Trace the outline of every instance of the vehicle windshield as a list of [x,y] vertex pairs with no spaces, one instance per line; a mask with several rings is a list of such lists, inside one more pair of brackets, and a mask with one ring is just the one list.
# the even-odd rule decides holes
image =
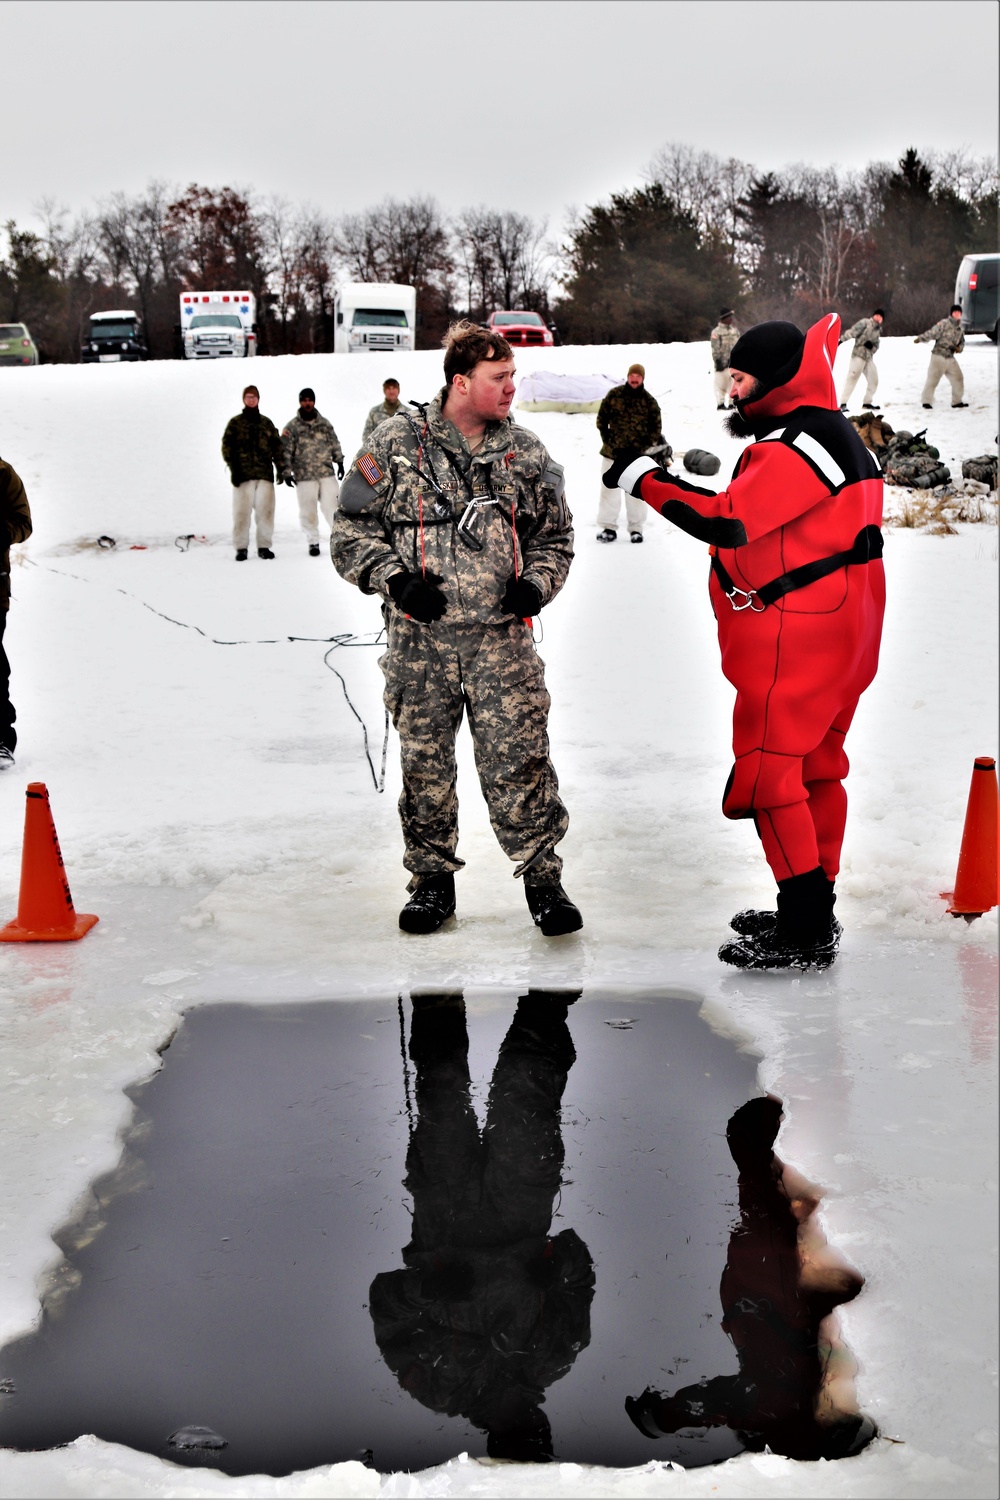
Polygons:
[[0,339],[5,340],[27,337],[27,332],[23,325],[0,325]]
[[240,319],[237,315],[229,313],[206,313],[192,316],[188,325],[191,329],[211,327],[241,328],[242,324]]
[[104,321],[91,324],[90,338],[109,338],[117,340],[129,339],[135,337],[136,333],[135,325],[128,322],[117,322]]
[[405,312],[401,310],[389,309],[355,309],[351,326],[399,327],[408,327]]
[[535,312],[523,311],[525,312],[503,312],[494,314],[492,321],[494,327],[518,325],[544,326],[542,318]]

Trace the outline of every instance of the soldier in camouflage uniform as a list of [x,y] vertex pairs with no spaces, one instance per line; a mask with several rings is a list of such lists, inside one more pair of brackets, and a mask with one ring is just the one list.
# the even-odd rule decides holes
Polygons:
[[248,385],[243,392],[243,410],[227,424],[222,441],[222,456],[230,472],[233,489],[233,541],[237,562],[247,561],[250,521],[254,517],[258,558],[272,561],[274,554],[270,546],[273,535],[275,495],[274,488],[274,471],[283,468],[281,440],[274,424],[259,412],[259,391],[255,385]]
[[851,338],[855,340],[846,377],[840,397],[840,410],[846,410],[851,395],[861,375],[865,374],[866,388],[863,406],[875,410],[879,409],[874,400],[878,385],[878,374],[874,361],[881,337],[881,329],[885,314],[883,309],[877,307],[869,318],[859,319],[851,328],[841,332],[838,343],[842,344]]
[[717,409],[721,410],[726,408],[731,379],[729,362],[732,350],[741,335],[734,322],[734,310],[725,307],[720,313],[720,321],[712,331],[710,338],[714,373],[713,383]]
[[399,413],[402,408],[400,402],[400,384],[392,377],[383,382],[384,400],[370,410],[366,419],[362,435],[362,447],[366,444],[371,434],[378,425]]
[[344,475],[344,455],[332,423],[318,412],[315,403],[315,392],[305,387],[299,394],[299,410],[282,431],[283,468],[282,482],[296,488],[301,526],[307,537],[309,556],[320,556],[317,504],[331,529],[339,492],[339,481]]
[[0,772],[14,766],[13,752],[18,741],[15,727],[16,713],[9,696],[9,663],[3,643],[3,639],[10,598],[10,544],[26,541],[33,531],[29,505],[23,483],[12,466],[0,458]]
[[964,347],[964,334],[961,327],[962,310],[960,304],[953,304],[949,315],[915,338],[913,342],[918,343],[934,340],[928,371],[921,397],[922,404],[925,409],[931,409],[934,393],[943,374],[951,386],[952,408],[968,407],[964,399],[964,382],[962,372],[955,357]]
[[462,322],[450,329],[445,354],[445,387],[420,416],[401,413],[378,426],[346,475],[330,541],[337,572],[364,593],[381,595],[389,645],[380,663],[386,680],[384,700],[400,736],[403,788],[399,804],[411,898],[400,914],[400,927],[409,932],[434,932],[455,910],[454,872],[459,869],[455,737],[467,709],[479,776],[496,837],[524,879],[526,898],[535,922],[548,937],[580,928],[583,918],[560,886],[561,860],[555,851],[569,824],[549,755],[547,724],[549,698],[528,621],[561,590],[573,556],[573,530],[563,491],[563,472],[533,433],[510,422],[514,365],[510,347],[500,335]]
[[[648,451],[662,442],[660,409],[654,397],[647,392],[644,385],[645,370],[642,364],[634,363],[629,367],[626,384],[611,388],[602,400],[595,420],[602,438],[602,477],[616,460],[630,454],[635,456]],[[646,507],[627,493],[602,487],[597,518],[599,541],[607,543],[616,541],[618,520],[623,497],[631,542],[642,543]]]

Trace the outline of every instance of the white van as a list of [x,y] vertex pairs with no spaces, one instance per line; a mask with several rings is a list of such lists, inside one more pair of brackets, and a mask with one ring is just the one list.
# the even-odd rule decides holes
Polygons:
[[334,352],[395,352],[415,349],[416,293],[414,286],[386,283],[348,283],[338,289],[335,299],[335,325]]
[[241,292],[226,292],[215,291],[184,293],[180,295],[180,330],[184,358],[253,357],[257,351],[256,301],[252,294]]
[[961,325],[964,332],[985,333],[995,344],[998,339],[1000,312],[1000,253],[967,254],[960,263],[955,285],[955,302],[962,307]]

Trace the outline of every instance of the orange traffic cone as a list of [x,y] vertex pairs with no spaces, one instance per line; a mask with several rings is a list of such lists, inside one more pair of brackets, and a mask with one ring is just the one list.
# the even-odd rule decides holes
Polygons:
[[96,915],[76,914],[66,875],[45,784],[36,782],[28,784],[19,900],[17,918],[0,929],[0,942],[68,941],[80,938],[100,920]]
[[969,922],[998,905],[998,824],[1000,820],[1000,797],[994,759],[987,757],[977,757],[974,764],[954,891],[943,895],[951,902],[947,910],[954,916],[964,916]]

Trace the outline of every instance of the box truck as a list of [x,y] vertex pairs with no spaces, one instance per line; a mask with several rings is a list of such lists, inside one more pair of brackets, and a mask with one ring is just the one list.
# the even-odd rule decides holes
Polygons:
[[338,353],[361,352],[396,352],[415,348],[416,306],[416,292],[414,286],[386,283],[348,283],[339,288],[335,297],[335,328],[334,351]]
[[180,330],[184,359],[254,357],[257,351],[256,301],[253,295],[245,292],[208,291],[180,293]]

